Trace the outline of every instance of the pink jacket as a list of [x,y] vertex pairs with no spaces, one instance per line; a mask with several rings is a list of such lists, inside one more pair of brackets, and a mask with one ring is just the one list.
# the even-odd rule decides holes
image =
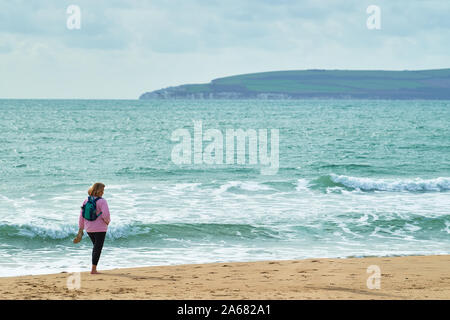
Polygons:
[[[103,213],[94,221],[90,221],[83,218],[82,214],[82,210],[80,210],[79,225],[79,229],[84,229],[88,232],[106,232],[110,221],[110,214],[107,202],[106,200],[102,198],[96,202],[97,214],[101,212]],[[83,206],[88,201],[87,199],[83,202]]]

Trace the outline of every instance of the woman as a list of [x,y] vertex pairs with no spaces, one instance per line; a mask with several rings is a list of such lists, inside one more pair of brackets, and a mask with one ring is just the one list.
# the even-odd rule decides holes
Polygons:
[[[105,185],[102,183],[95,183],[88,191],[89,196],[99,198],[96,202],[97,215],[98,215],[97,219],[93,221],[89,221],[83,217],[83,210],[81,210],[79,220],[79,230],[77,236],[72,242],[77,243],[81,241],[83,234],[85,228],[93,244],[92,259],[92,265],[91,274],[98,274],[97,270],[97,266],[104,242],[108,226],[110,222],[110,214],[107,202],[105,199],[101,198],[103,196]],[[83,202],[83,206],[87,203],[88,199]]]

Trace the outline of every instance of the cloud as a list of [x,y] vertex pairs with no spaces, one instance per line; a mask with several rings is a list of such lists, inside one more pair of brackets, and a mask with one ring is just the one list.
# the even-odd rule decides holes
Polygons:
[[[227,1],[207,0],[155,0],[151,1],[137,0],[73,0],[69,1],[43,0],[36,2],[13,0],[0,2],[0,66],[3,78],[0,88],[0,97],[136,98],[144,91],[177,84],[209,81],[213,78],[242,73],[286,69],[330,68],[341,69],[416,69],[449,67],[450,38],[450,21],[447,17],[450,7],[449,1],[398,1],[376,0],[381,9],[381,30],[368,30],[366,26],[366,8],[374,1],[358,0],[341,1],[289,0],[231,0]],[[66,25],[66,9],[71,3],[81,7],[82,26],[80,30],[67,30]]]

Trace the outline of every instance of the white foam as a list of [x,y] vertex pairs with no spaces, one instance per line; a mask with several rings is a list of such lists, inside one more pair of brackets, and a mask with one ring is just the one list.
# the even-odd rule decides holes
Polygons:
[[76,235],[76,228],[72,225],[63,225],[55,226],[51,228],[43,226],[32,225],[28,225],[14,225],[18,230],[18,235],[33,238],[37,236],[44,238],[58,239],[62,239],[67,237],[71,235]]
[[305,179],[298,179],[296,189],[297,191],[308,190],[308,187],[309,181]]
[[445,177],[441,177],[434,179],[423,179],[419,178],[411,179],[377,179],[365,178],[331,174],[331,179],[333,182],[342,184],[347,187],[368,191],[410,191],[414,192],[427,191],[446,191],[450,190],[450,178]]
[[249,191],[263,191],[274,190],[270,187],[262,184],[261,183],[249,181],[250,182],[234,181],[230,181],[226,183],[222,185],[221,185],[219,189],[215,191],[216,194],[220,194],[228,191],[229,189],[234,188],[238,188],[242,190]]
[[[15,229],[17,235],[29,238],[39,237],[45,239],[63,239],[69,237],[75,237],[78,229],[75,224],[65,224],[59,225],[55,224],[51,227],[45,226],[41,224],[31,225],[33,224],[3,224]],[[149,227],[143,226],[139,224],[122,224],[108,228],[107,238],[116,239],[125,238],[131,235],[141,234],[149,231]]]
[[200,186],[201,186],[201,183],[177,183],[179,184],[175,184],[174,189],[177,190],[185,190],[192,191],[196,189]]

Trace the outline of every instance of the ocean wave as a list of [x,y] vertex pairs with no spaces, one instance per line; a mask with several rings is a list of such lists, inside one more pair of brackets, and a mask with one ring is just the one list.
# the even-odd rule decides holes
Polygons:
[[132,176],[136,175],[141,176],[150,176],[163,178],[172,177],[178,178],[182,176],[185,177],[189,177],[202,175],[206,173],[219,174],[259,174],[259,169],[252,167],[232,167],[234,166],[226,167],[206,166],[199,168],[186,165],[188,166],[183,168],[175,167],[164,168],[152,167],[125,167],[118,170],[115,173],[120,176]]
[[414,192],[437,191],[446,191],[450,190],[450,178],[442,177],[431,179],[423,179],[419,178],[411,179],[379,179],[363,178],[332,174],[330,176],[331,180],[335,183],[344,185],[346,187],[368,191],[409,191]]
[[[269,239],[278,238],[279,234],[277,231],[267,227],[256,226],[248,224],[225,224],[203,223],[144,224],[136,222],[129,224],[125,224],[118,226],[113,226],[108,229],[107,235],[107,239],[118,241],[131,241],[136,240],[141,243],[162,240],[188,240],[217,239],[234,238],[238,240],[247,239]],[[49,227],[27,224],[0,224],[0,241],[9,244],[17,244],[23,241],[29,243],[32,239],[35,245],[39,247],[39,242],[63,242],[69,244],[76,235],[78,229],[73,225],[56,225],[53,227]]]
[[308,189],[309,181],[306,179],[298,179],[296,189],[298,191],[303,191]]
[[274,190],[273,188],[267,185],[261,183],[249,181],[246,182],[242,181],[230,181],[220,186],[214,193],[217,194],[221,194],[225,192],[238,192],[247,191],[251,192],[266,191]]
[[[330,175],[322,176],[310,182],[308,186],[313,189],[322,188],[331,188],[340,187],[352,190],[371,191],[409,192],[444,192],[450,190],[450,178],[446,177],[440,177],[433,179],[423,179],[419,178],[411,179],[378,179],[331,174]],[[304,181],[300,181],[298,182],[304,185]]]

